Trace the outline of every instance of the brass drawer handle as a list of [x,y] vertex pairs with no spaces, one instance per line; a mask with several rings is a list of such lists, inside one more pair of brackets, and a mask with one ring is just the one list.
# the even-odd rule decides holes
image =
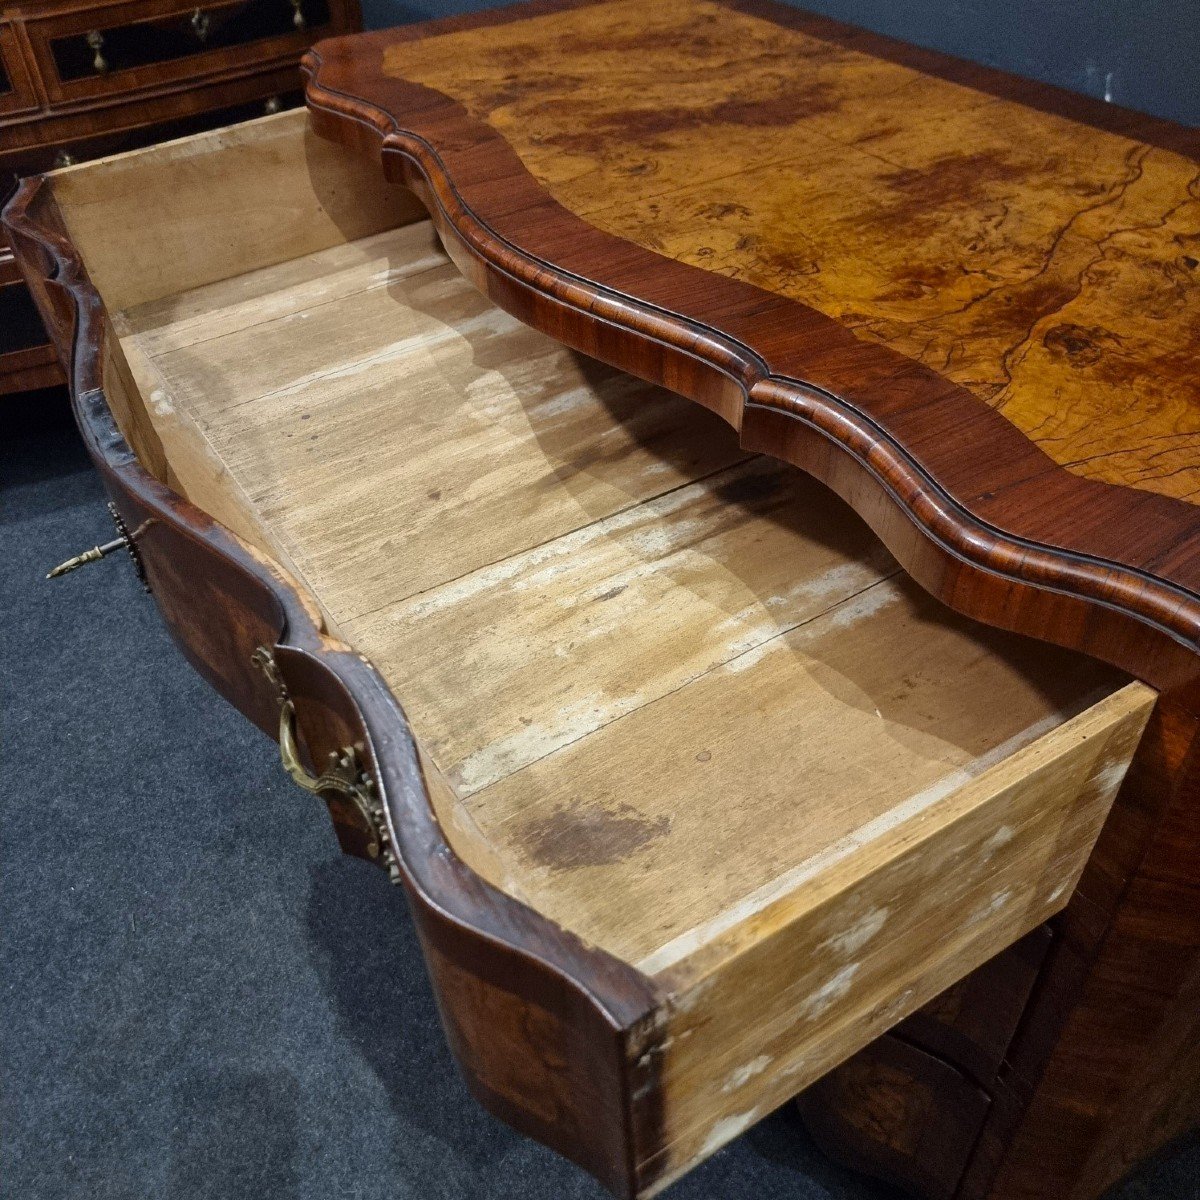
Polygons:
[[282,104],[281,99],[277,96],[269,96],[263,103],[263,111],[264,115],[272,115],[282,111]]
[[91,30],[86,33],[86,43],[93,52],[93,67],[96,72],[102,74],[108,71],[109,65],[102,52],[104,41],[104,35],[98,30]]
[[207,40],[210,27],[210,16],[197,7],[191,15],[190,24],[197,39],[202,43]]
[[366,849],[368,856],[386,869],[392,882],[399,882],[401,878],[375,782],[363,765],[357,746],[347,746],[329,755],[329,765],[318,775],[310,774],[301,760],[297,743],[295,709],[271,651],[260,645],[252,655],[252,663],[261,670],[274,687],[280,707],[279,732],[278,736],[281,764],[293,781],[306,791],[314,794],[333,793],[346,799],[354,806],[369,834]]
[[304,30],[307,26],[307,20],[302,9],[303,0],[290,0],[293,11],[292,23],[297,30]]

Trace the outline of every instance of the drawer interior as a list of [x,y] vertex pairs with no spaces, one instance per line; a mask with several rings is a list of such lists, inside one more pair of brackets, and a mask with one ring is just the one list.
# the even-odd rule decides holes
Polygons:
[[383,188],[377,170],[305,135],[302,114],[285,114],[248,127],[58,173],[54,195],[106,304],[113,335],[105,389],[129,440],[158,475],[282,563],[312,593],[333,631],[373,661],[405,708],[423,753],[434,802],[456,852],[499,887],[659,981],[673,1049],[664,1052],[681,1108],[667,1111],[678,1169],[706,1153],[1065,903],[1135,746],[1154,694],[1102,664],[959,618],[909,582],[870,530],[836,497],[791,467],[743,452],[733,429],[693,403],[576,354],[507,316],[460,276],[410,196]]
[[427,220],[118,313],[126,359],[180,485],[236,492],[244,531],[307,583],[337,634],[368,656],[390,683],[462,818],[501,863],[504,885],[591,942],[635,963],[674,960],[673,945],[875,820],[937,799],[1103,698],[1123,682],[1112,670],[1017,637],[990,632],[948,612],[905,578],[880,543],[844,504],[791,466],[743,452],[728,425],[687,401],[570,352],[495,308],[447,261]]

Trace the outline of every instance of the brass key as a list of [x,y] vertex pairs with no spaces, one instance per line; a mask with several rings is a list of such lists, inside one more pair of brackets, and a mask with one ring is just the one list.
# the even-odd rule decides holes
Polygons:
[[129,545],[129,539],[124,535],[106,543],[94,547],[82,553],[67,560],[54,568],[46,575],[46,579],[52,579],[66,574],[92,562],[98,561],[111,552]]
[[110,502],[107,506],[119,536],[110,541],[92,548],[63,562],[48,573],[46,579],[53,579],[64,575],[90,563],[98,561],[114,551],[123,548],[128,550],[138,577],[145,591],[150,590],[141,559],[134,539],[145,530],[152,522],[146,521],[131,535],[115,505]]

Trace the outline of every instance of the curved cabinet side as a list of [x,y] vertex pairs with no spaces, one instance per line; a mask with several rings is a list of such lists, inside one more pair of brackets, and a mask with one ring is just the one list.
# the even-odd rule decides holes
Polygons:
[[[104,392],[105,325],[101,302],[65,231],[48,180],[38,177],[24,181],[2,215],[6,230],[67,371],[78,426],[108,493],[133,536],[148,586],[174,639],[187,659],[212,686],[270,736],[278,736],[279,708],[275,689],[250,659],[257,646],[270,647],[295,706],[302,749],[312,763],[343,746],[357,745],[378,786],[399,876],[417,924],[447,1037],[474,1095],[499,1117],[585,1167],[618,1195],[633,1194],[645,1185],[638,1177],[639,1145],[657,1135],[655,1089],[648,1064],[637,1065],[658,999],[644,975],[573,936],[486,882],[455,855],[436,818],[407,720],[378,673],[359,654],[324,634],[316,610],[284,572],[146,471],[117,427]],[[350,804],[327,800],[342,849],[365,856],[366,831]]]
[[[323,49],[343,54],[342,43],[320,44],[303,59],[307,101],[315,129],[324,136],[380,158],[386,178],[411,188],[425,204],[452,259],[486,296],[519,319],[569,346],[710,407],[739,429],[744,447],[771,454],[807,471],[832,487],[860,513],[914,578],[941,601],[975,619],[1088,653],[1131,672],[1156,687],[1200,705],[1200,597],[1146,570],[1014,536],[978,518],[938,485],[898,441],[853,405],[804,381],[779,374],[752,347],[717,329],[560,269],[552,262],[507,240],[474,211],[432,142],[400,125],[390,112],[357,96],[347,95],[323,79]],[[614,254],[626,244],[613,237]]]

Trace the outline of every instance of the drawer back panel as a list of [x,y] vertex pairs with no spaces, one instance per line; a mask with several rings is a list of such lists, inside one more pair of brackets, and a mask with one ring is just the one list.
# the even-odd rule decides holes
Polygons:
[[411,222],[424,214],[415,198],[402,187],[386,184],[376,166],[306,131],[306,113],[296,110],[54,173],[54,192],[67,232],[88,266],[88,274],[110,311],[127,308]]

